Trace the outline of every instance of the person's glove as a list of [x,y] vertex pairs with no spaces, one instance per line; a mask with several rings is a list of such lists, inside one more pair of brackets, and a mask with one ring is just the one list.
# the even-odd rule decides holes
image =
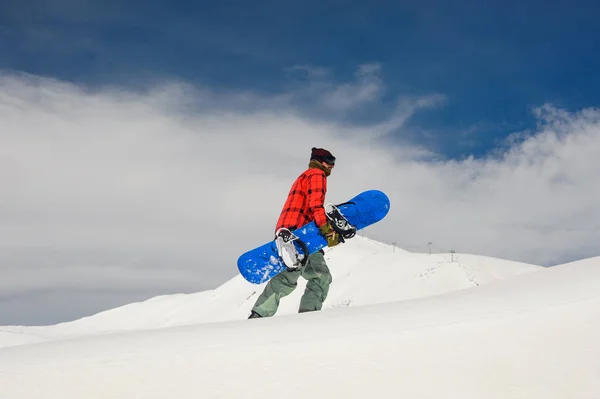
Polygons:
[[338,233],[335,231],[329,222],[327,222],[327,223],[319,228],[320,234],[326,239],[328,247],[332,247],[336,245],[340,242]]

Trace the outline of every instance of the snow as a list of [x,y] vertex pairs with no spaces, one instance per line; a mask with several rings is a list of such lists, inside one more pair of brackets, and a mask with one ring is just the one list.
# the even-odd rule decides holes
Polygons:
[[362,237],[356,237],[326,253],[334,278],[329,297],[322,312],[296,314],[303,283],[292,295],[283,299],[279,313],[273,318],[246,320],[247,314],[263,286],[252,285],[237,276],[216,289],[195,294],[163,296],[117,308],[75,321],[46,327],[0,326],[0,391],[0,398],[265,398],[283,397],[352,398],[600,398],[600,340],[600,257],[548,268],[469,254],[416,254]]

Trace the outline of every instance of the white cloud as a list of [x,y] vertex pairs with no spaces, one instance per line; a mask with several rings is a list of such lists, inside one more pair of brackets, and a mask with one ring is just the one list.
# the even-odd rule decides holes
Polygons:
[[307,78],[307,82],[284,95],[276,97],[279,102],[285,99],[288,104],[293,105],[300,101],[304,101],[303,107],[308,107],[328,113],[344,114],[355,110],[360,107],[377,104],[385,92],[384,84],[380,76],[381,66],[376,63],[360,65],[354,75],[354,79],[343,83],[334,82],[329,69],[307,65],[298,65],[288,70],[290,72],[303,72]]
[[350,110],[359,106],[365,103],[369,103],[379,99],[383,93],[383,85],[379,75],[381,67],[377,64],[365,64],[360,66],[356,74],[356,81],[340,85],[323,94],[322,101],[326,107],[336,110]]
[[[289,104],[293,94],[267,97],[251,93],[229,93],[177,84],[154,87],[142,93],[113,88],[92,89],[30,76],[3,75],[0,79],[0,237],[2,243],[0,295],[0,325],[9,305],[14,310],[16,297],[43,290],[72,290],[74,300],[87,293],[114,290],[121,292],[144,291],[145,295],[194,291],[211,288],[236,274],[237,255],[269,239],[292,180],[306,168],[311,146],[328,147],[340,160],[330,179],[328,201],[342,202],[364,189],[377,188],[389,193],[393,210],[383,222],[366,230],[367,235],[406,247],[423,246],[429,241],[444,248],[543,264],[598,254],[597,245],[600,237],[600,183],[597,171],[600,146],[600,111],[591,109],[573,115],[546,105],[538,110],[539,131],[514,141],[507,152],[490,158],[459,161],[425,161],[436,155],[416,146],[393,147],[385,144],[373,131],[383,133],[399,128],[418,109],[440,104],[438,95],[400,102],[395,116],[369,127],[354,127],[308,117]],[[378,71],[363,67],[357,81],[326,92],[362,93],[363,78]],[[52,307],[46,297],[39,305],[39,314],[53,314],[57,320],[72,314]],[[359,96],[358,102],[376,99],[376,95]],[[32,309],[28,321],[37,318]]]

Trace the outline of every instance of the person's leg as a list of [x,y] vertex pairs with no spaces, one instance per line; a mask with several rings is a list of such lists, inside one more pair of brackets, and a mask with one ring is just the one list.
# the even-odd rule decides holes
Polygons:
[[328,296],[329,287],[332,282],[332,276],[328,267],[325,261],[324,254],[320,251],[310,255],[307,263],[302,270],[302,277],[308,280],[305,290],[300,302],[299,313],[321,310],[324,302]]
[[[265,287],[264,291],[258,298],[252,310],[256,314],[261,317],[272,317],[277,311],[281,298],[288,295],[293,292],[297,285],[297,281],[301,273],[300,271],[292,271],[284,270],[269,281]],[[252,315],[251,318],[256,317],[256,315]]]

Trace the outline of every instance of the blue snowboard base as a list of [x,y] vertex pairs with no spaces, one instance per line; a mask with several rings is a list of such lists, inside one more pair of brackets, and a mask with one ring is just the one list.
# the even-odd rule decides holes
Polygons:
[[[255,284],[262,284],[287,268],[278,255],[275,239],[269,242],[245,253],[239,257],[237,263],[239,271],[246,280]],[[358,231],[383,219],[389,211],[390,205],[389,198],[382,192],[378,190],[369,190],[359,194],[347,202],[337,206],[342,214]],[[307,246],[309,255],[327,246],[327,242],[320,233],[315,223],[312,222],[292,232]]]

